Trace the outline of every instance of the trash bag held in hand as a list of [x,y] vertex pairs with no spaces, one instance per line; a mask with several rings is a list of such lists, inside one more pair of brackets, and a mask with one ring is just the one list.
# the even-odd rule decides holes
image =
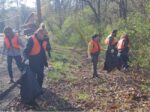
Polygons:
[[41,89],[36,78],[36,74],[31,71],[29,65],[24,65],[25,72],[23,74],[21,80],[21,88],[20,93],[22,102],[26,103],[27,104],[35,100],[36,97],[40,95],[41,91]]

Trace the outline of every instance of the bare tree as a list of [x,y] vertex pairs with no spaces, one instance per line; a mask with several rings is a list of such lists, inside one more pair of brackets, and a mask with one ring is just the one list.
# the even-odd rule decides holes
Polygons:
[[42,21],[41,6],[41,1],[40,0],[36,0],[37,10],[38,22],[39,25]]
[[99,23],[101,22],[101,10],[100,12],[101,6],[101,0],[93,0],[95,1],[91,0],[81,0],[87,3],[93,12],[95,16],[95,18],[98,24]]
[[120,16],[121,18],[126,19],[127,17],[127,0],[120,0],[119,4],[119,8]]

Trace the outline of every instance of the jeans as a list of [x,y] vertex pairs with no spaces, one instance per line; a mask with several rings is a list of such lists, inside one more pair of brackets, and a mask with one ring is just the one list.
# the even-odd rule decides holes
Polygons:
[[37,80],[39,84],[39,85],[42,89],[42,87],[44,76],[44,64],[38,64],[38,65],[34,63],[30,63],[29,65],[32,71],[36,74]]
[[96,76],[98,76],[97,72],[97,68],[98,60],[99,53],[94,53],[96,54],[91,54],[93,66],[93,77]]
[[120,53],[120,51],[117,56],[118,58],[118,69],[120,70],[122,67],[127,69],[129,67],[128,64],[129,59],[128,54],[124,53]]
[[9,74],[10,79],[13,79],[13,75],[12,66],[12,61],[14,58],[17,65],[17,66],[21,72],[23,69],[22,59],[21,56],[7,56],[7,67]]

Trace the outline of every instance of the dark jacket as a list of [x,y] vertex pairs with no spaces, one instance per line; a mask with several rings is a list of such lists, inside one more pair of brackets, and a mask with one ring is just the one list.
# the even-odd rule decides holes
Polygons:
[[23,54],[25,59],[29,59],[29,65],[34,66],[36,66],[41,65],[39,66],[43,65],[47,66],[47,60],[45,52],[43,48],[42,47],[43,40],[39,40],[38,38],[38,41],[41,47],[40,53],[37,55],[31,56],[33,55],[29,55],[33,46],[33,39],[31,38],[30,37],[27,43],[26,48],[24,50]]
[[[46,41],[47,42],[46,51],[47,51],[49,57],[51,57],[50,51],[51,52],[51,45],[50,45],[49,38],[47,37],[45,37],[43,41]],[[46,36],[46,35],[45,35]]]

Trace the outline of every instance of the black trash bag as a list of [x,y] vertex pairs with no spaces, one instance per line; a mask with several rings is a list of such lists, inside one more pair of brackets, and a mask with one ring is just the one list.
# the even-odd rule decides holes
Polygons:
[[[114,69],[117,68],[118,61],[117,58],[117,49],[111,49],[112,50],[107,50],[106,53],[104,65],[104,68],[102,68],[108,72],[110,72]],[[113,52],[111,51],[113,50]]]
[[36,97],[38,97],[41,93],[41,88],[38,83],[36,76],[36,74],[31,71],[29,65],[25,65],[24,68],[25,71],[24,72],[21,78],[21,83],[20,81],[21,87],[20,93],[21,97],[21,101],[24,103],[29,104],[34,101]]

